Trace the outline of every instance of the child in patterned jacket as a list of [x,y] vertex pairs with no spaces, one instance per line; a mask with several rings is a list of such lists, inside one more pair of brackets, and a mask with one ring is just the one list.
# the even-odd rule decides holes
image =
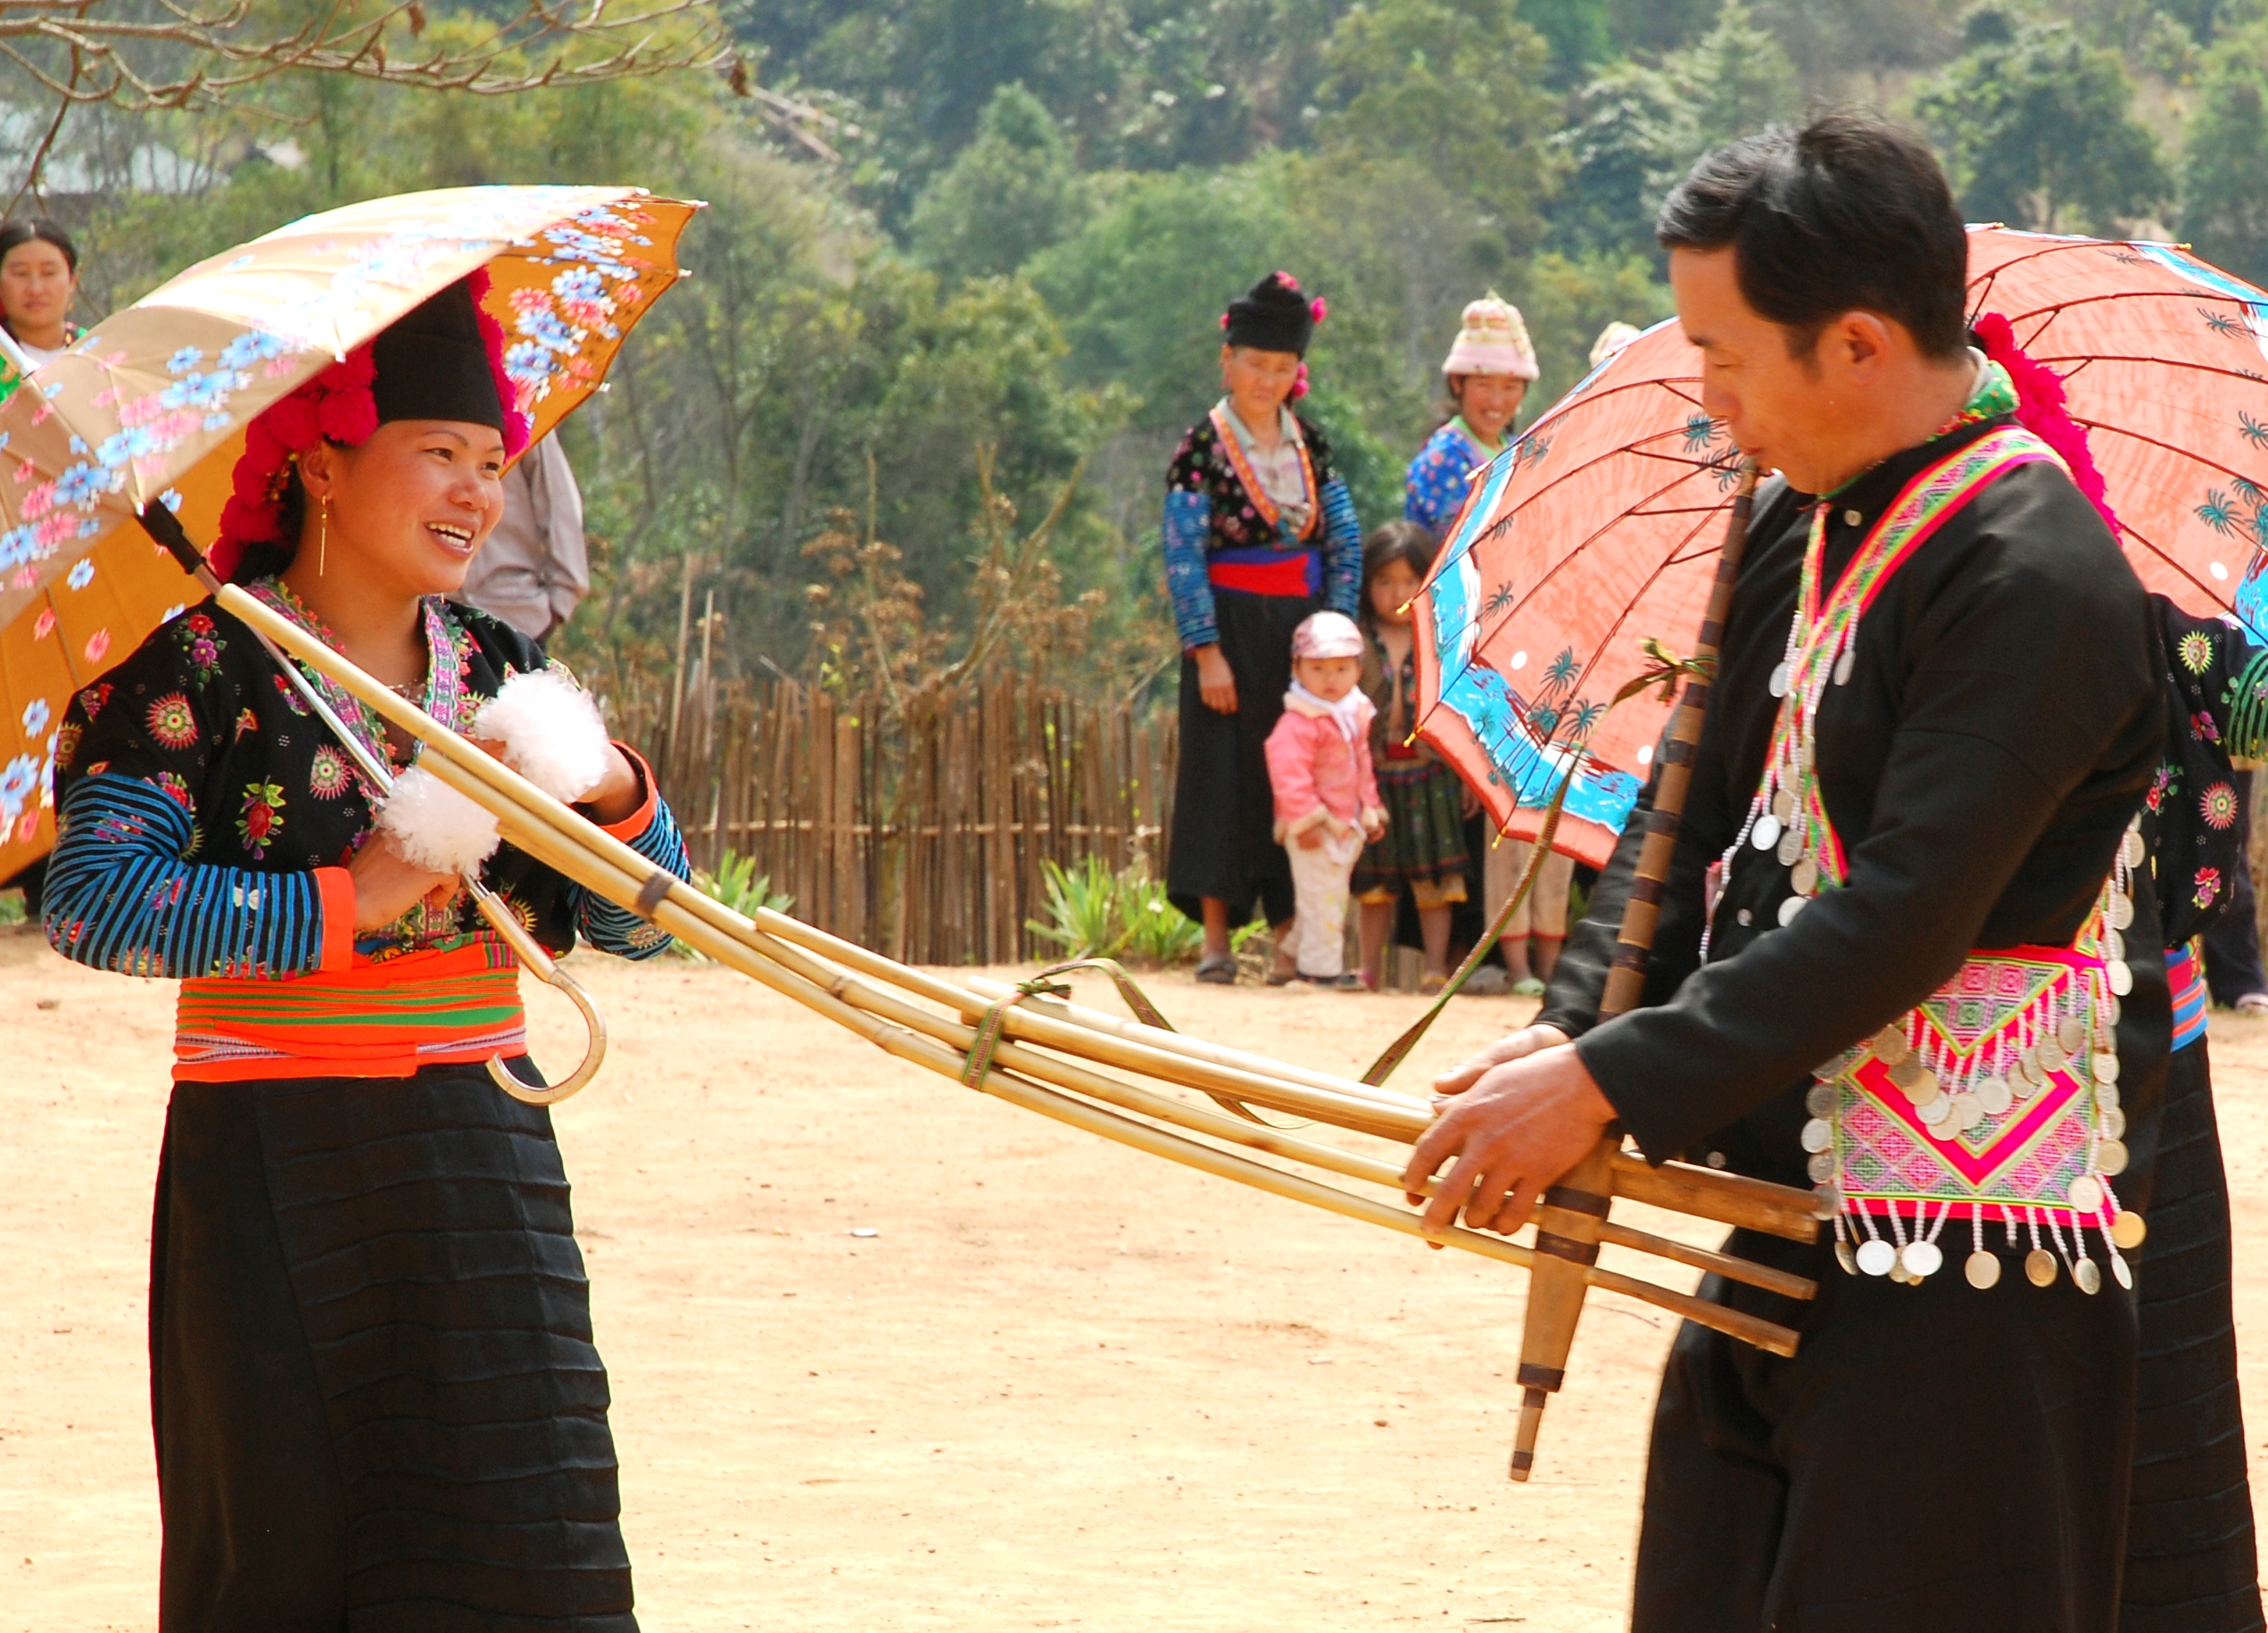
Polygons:
[[1293,641],[1293,684],[1285,695],[1284,713],[1266,741],[1266,755],[1275,805],[1275,835],[1289,853],[1296,912],[1269,980],[1283,985],[1294,976],[1335,989],[1360,990],[1361,978],[1344,969],[1344,936],[1353,870],[1366,838],[1375,841],[1384,833],[1386,820],[1375,778],[1370,738],[1374,706],[1359,687],[1364,640],[1356,624],[1342,613],[1315,613],[1297,626]]

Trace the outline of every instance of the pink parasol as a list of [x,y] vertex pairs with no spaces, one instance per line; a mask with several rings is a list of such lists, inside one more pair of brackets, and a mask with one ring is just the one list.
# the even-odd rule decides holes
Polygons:
[[[1647,642],[1685,651],[1701,621],[1739,469],[1730,436],[1700,410],[1699,358],[1673,320],[1656,326],[1588,375],[1478,476],[1416,607],[1421,735],[1453,763],[1510,835],[1534,838],[1552,794],[1573,769],[1555,848],[1597,865],[1607,859],[1635,803],[1671,708],[1667,696],[1649,690],[1609,710],[1608,700],[1660,663]],[[2143,584],[2198,615],[2226,614],[2268,635],[2268,294],[2172,245],[2048,236],[1984,226],[1970,229],[1971,320],[2025,398],[2023,419],[2062,452],[2082,486],[2107,510]]]

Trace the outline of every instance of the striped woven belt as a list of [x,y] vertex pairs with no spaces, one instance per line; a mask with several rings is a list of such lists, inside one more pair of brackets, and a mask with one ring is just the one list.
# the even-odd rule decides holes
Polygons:
[[410,953],[375,963],[359,956],[348,970],[277,980],[195,979],[182,982],[177,1013],[175,1081],[221,1082],[314,1076],[404,1077],[428,1065],[476,1062],[526,1054],[525,1016],[517,989],[517,963],[501,943],[484,936],[460,947]]
[[2208,995],[2193,948],[2188,942],[2166,954],[2166,969],[2172,1001],[2172,1048],[2176,1050],[2192,1044],[2206,1033],[2208,1019]]

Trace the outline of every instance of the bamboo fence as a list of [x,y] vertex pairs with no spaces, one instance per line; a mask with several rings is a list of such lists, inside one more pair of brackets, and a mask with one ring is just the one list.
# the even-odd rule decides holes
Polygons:
[[752,860],[804,922],[909,964],[1006,964],[1060,954],[1027,930],[1027,918],[1047,919],[1047,863],[1069,867],[1097,856],[1114,872],[1138,862],[1163,879],[1175,752],[1175,724],[1169,711],[1081,701],[1022,676],[999,675],[974,684],[957,700],[889,725],[881,699],[846,700],[790,680],[704,686],[696,678],[681,695],[609,700],[614,729],[646,751],[682,824],[695,866],[713,872],[728,850]]

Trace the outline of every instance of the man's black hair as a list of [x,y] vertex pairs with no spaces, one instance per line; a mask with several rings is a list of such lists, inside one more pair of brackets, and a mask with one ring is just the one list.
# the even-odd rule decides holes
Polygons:
[[1715,151],[1699,161],[1661,205],[1654,231],[1664,248],[1707,251],[1733,247],[1740,290],[1752,310],[1791,330],[1792,354],[1808,356],[1825,325],[1846,311],[1862,309],[1895,320],[1909,332],[1924,355],[1942,360],[1958,354],[1966,344],[1967,237],[1945,175],[1919,139],[1882,120],[1847,112],[1817,116],[1800,129],[1778,125]]

